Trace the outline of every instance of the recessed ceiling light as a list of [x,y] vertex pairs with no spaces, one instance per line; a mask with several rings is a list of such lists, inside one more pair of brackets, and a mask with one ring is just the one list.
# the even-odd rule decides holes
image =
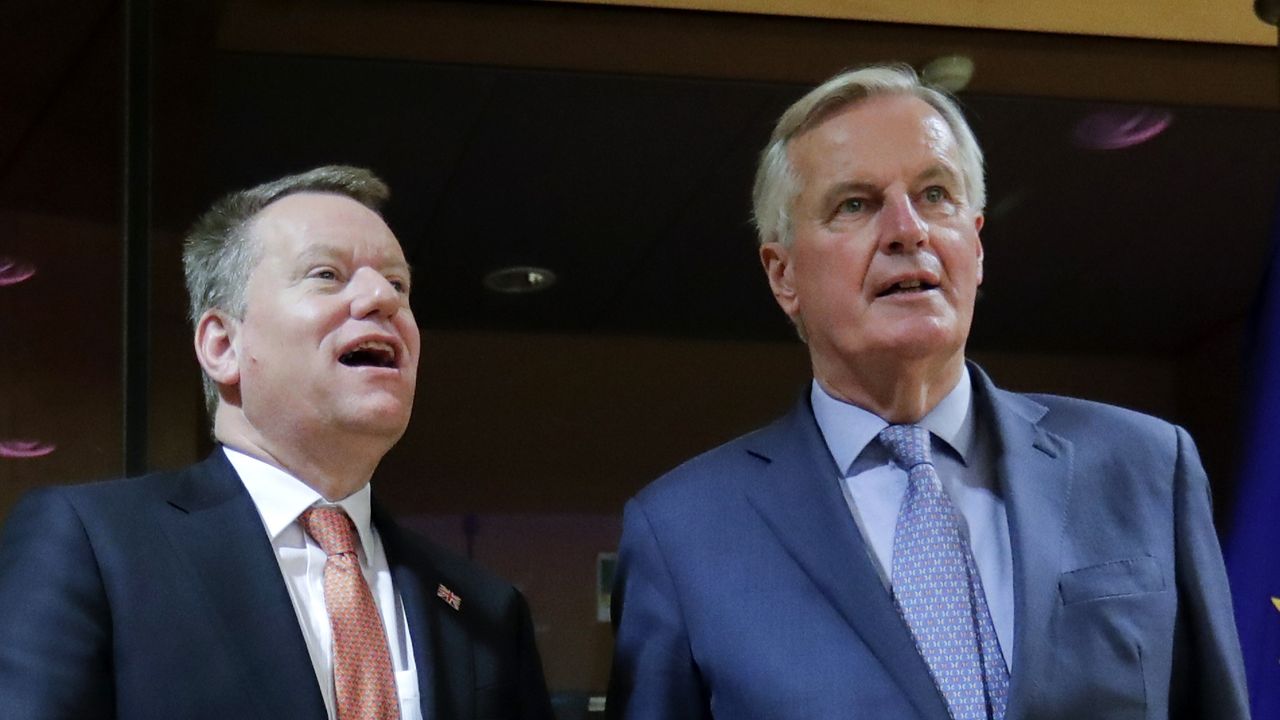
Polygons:
[[34,265],[8,257],[0,256],[0,287],[17,284],[30,278],[37,272]]
[[24,459],[45,456],[55,451],[56,445],[36,440],[20,439],[12,439],[10,440],[0,440],[0,457]]
[[549,269],[531,266],[516,266],[499,269],[491,272],[486,275],[483,282],[486,288],[494,292],[505,294],[522,294],[540,292],[549,289],[557,280],[555,273]]
[[975,66],[973,60],[966,56],[958,55],[937,57],[925,65],[921,72],[922,80],[927,84],[953,93],[957,93],[965,89],[973,77]]

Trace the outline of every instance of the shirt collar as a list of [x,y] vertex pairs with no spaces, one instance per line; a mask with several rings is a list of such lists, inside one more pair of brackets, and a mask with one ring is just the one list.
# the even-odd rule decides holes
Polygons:
[[[810,397],[815,418],[832,456],[843,474],[848,472],[857,458],[888,423],[873,413],[850,403],[835,398],[828,393],[815,378],[812,382]],[[964,365],[959,383],[918,423],[947,444],[959,455],[961,462],[967,463],[973,447],[974,431],[972,416],[972,386],[968,368]]]
[[307,509],[313,506],[342,507],[356,526],[362,547],[370,548],[371,518],[371,488],[368,482],[361,489],[336,503],[330,503],[312,488],[280,468],[224,445],[222,449],[236,471],[258,510],[270,538],[274,542]]

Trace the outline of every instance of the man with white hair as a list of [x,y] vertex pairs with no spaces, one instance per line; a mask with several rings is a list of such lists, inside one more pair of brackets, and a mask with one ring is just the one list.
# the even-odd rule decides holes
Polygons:
[[608,711],[628,720],[838,718],[958,720],[1248,717],[1241,661],[1204,472],[1188,434],[1161,420],[1093,402],[1003,391],[964,357],[977,291],[983,279],[984,188],[981,150],[954,99],[924,85],[905,67],[887,64],[843,72],[807,94],[783,114],[761,159],[754,195],[760,257],[774,296],[808,346],[813,385],[791,412],[772,424],[689,461],[646,488],[627,504],[613,601],[616,645]]
[[326,166],[230,194],[199,219],[187,238],[184,256],[196,355],[205,375],[206,399],[219,447],[204,461],[178,471],[30,493],[13,511],[0,538],[0,716],[14,720],[108,719],[237,720],[552,720],[526,600],[510,585],[400,527],[371,497],[370,478],[383,456],[405,432],[413,402],[421,338],[409,304],[411,272],[398,242],[379,213],[389,189],[363,168]]

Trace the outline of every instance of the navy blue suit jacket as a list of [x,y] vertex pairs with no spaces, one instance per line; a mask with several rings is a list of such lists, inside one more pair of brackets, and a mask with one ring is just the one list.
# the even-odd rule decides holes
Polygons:
[[[643,491],[627,504],[614,598],[615,658],[608,706],[611,716],[638,719],[948,720],[948,712],[868,553],[838,485],[839,473],[815,423],[806,397],[793,411],[773,424],[687,462]],[[1015,639],[1011,654],[1010,720],[1088,720],[1186,717],[1231,720],[1247,717],[1243,674],[1226,579],[1212,522],[1207,481],[1192,442],[1183,430],[1160,420],[1118,408],[1060,397],[1019,395],[997,389],[972,365],[977,422],[997,440],[997,477],[1008,511],[1014,567]]]
[[[322,696],[286,586],[254,504],[220,449],[204,462],[177,472],[71,487],[46,488],[27,495],[13,510],[0,540],[0,715],[13,720],[112,718],[127,720],[325,719]],[[374,518],[406,613],[416,662],[424,717],[436,720],[549,720],[551,712],[526,602],[512,587],[400,528],[375,506]],[[441,583],[462,597],[457,611],[435,595]]]

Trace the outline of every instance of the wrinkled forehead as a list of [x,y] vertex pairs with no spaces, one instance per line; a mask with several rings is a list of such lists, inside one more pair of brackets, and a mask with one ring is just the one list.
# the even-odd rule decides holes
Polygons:
[[860,99],[827,111],[823,119],[792,139],[787,148],[788,158],[801,185],[810,175],[838,172],[842,175],[879,171],[925,172],[940,166],[959,174],[961,165],[959,145],[952,129],[940,113],[927,102],[909,93],[885,93]]

